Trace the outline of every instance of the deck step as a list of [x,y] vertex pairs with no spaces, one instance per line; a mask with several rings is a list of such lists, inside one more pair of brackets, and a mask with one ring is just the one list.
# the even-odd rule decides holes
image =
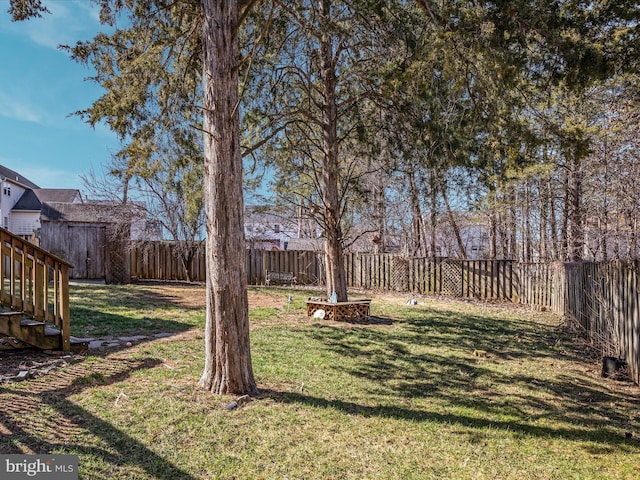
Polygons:
[[32,326],[47,325],[43,322],[42,322],[26,318],[21,318],[21,320],[20,324],[23,326]]
[[49,336],[53,336],[60,335],[60,330],[57,328],[53,327],[49,325],[45,325],[44,330],[44,335]]
[[[51,327],[42,322],[23,317],[21,313],[10,311],[0,312],[0,334],[6,337],[10,337],[27,345],[47,350],[57,350],[61,349],[62,343],[61,335],[59,330]],[[15,346],[19,344],[11,341]]]

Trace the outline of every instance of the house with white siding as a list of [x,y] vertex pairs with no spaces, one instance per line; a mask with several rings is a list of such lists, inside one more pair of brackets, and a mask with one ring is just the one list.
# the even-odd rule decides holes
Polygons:
[[[124,218],[131,223],[131,238],[135,240],[144,239],[162,239],[162,233],[157,225],[147,220],[144,210],[140,205],[133,203],[127,206],[116,204],[84,200],[79,190],[73,189],[57,189],[41,188],[17,172],[0,165],[0,180],[2,187],[0,198],[0,227],[29,240],[39,240],[44,221],[55,221],[78,222],[80,217],[83,224],[105,224],[105,216],[111,224],[119,218]],[[57,210],[66,212],[52,219],[45,213],[53,211],[50,207],[55,205]],[[126,209],[125,214],[118,216],[115,212],[121,212]]]
[[82,203],[82,197],[79,190],[67,189],[43,189],[20,174],[12,170],[0,165],[0,183],[2,187],[0,194],[0,213],[1,227],[30,240],[41,228],[40,219],[43,204],[54,201],[68,203]]

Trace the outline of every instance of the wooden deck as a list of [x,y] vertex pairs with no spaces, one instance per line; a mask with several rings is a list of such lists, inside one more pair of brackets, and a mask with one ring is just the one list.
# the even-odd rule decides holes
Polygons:
[[23,343],[40,348],[67,351],[71,350],[69,293],[69,269],[74,267],[67,262],[4,229],[0,229],[0,305],[6,309],[0,316],[0,336],[17,340],[14,344]]

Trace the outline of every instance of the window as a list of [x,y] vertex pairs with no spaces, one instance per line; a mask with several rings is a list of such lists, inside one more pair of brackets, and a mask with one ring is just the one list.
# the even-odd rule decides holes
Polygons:
[[9,228],[9,218],[5,216],[3,219],[3,228],[8,230]]
[[280,224],[274,224],[274,233],[280,233]]
[[8,196],[12,196],[11,195],[10,185],[6,184],[5,183],[3,190],[4,195]]

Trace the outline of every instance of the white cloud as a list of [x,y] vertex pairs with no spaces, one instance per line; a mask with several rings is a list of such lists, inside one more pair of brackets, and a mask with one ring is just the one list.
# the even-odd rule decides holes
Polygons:
[[4,94],[0,92],[0,105],[2,105],[2,109],[0,109],[0,115],[11,119],[16,120],[41,124],[45,123],[47,114],[39,108]]
[[23,22],[13,23],[7,28],[15,34],[26,35],[32,42],[45,47],[57,50],[59,45],[67,44],[72,45],[79,40],[87,40],[93,37],[99,25],[99,10],[96,5],[87,1],[53,1],[45,3],[51,14],[45,14],[40,18],[36,18]]
[[73,2],[77,8],[82,10],[84,12],[91,18],[93,19],[96,24],[100,24],[100,9],[92,2],[88,2],[85,0],[73,0]]

